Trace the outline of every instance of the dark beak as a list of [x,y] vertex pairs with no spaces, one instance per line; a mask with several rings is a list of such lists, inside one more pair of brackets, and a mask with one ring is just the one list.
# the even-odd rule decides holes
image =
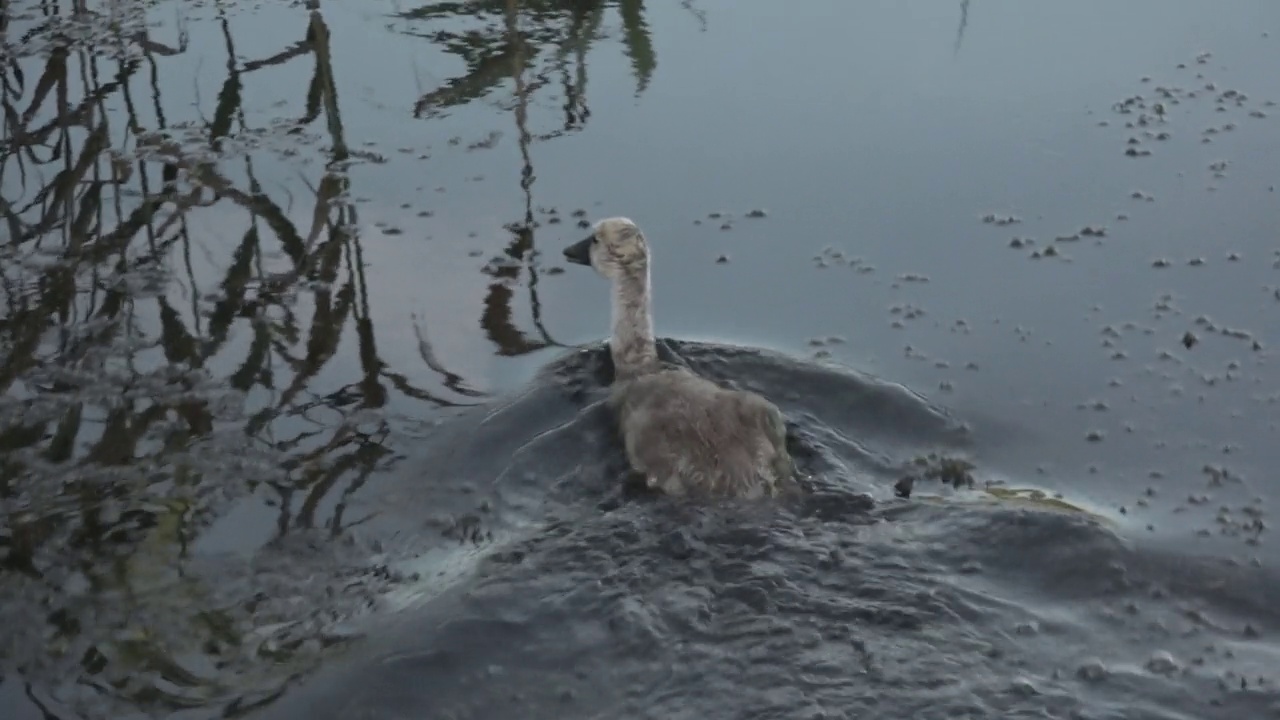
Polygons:
[[590,248],[595,239],[593,235],[573,244],[564,249],[563,253],[567,261],[577,264],[591,266]]

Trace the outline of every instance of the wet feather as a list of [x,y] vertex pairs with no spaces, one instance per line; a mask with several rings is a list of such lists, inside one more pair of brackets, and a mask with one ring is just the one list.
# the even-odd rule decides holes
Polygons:
[[673,495],[757,498],[777,495],[794,487],[794,465],[787,451],[785,422],[781,411],[767,399],[753,392],[724,388],[686,368],[663,364],[658,358],[650,313],[649,252],[643,233],[627,218],[610,218],[597,222],[591,236],[565,250],[565,256],[576,263],[589,264],[613,283],[613,332],[609,342],[616,375],[610,398],[630,465],[654,489]]

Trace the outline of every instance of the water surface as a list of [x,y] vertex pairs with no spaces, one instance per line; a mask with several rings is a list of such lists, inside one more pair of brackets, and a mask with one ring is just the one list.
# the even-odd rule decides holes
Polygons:
[[[213,716],[259,705],[283,718],[341,709],[326,688],[381,718],[393,710],[464,717],[558,717],[858,717],[1259,717],[1275,705],[1275,537],[1280,279],[1280,80],[1280,7],[1254,2],[669,2],[363,3],[359,4],[11,3],[4,11],[3,256],[3,580],[0,703],[6,717]],[[768,513],[684,509],[616,494],[617,451],[591,401],[599,374],[572,349],[606,334],[609,312],[604,281],[558,258],[587,220],[617,213],[637,220],[652,244],[656,323],[660,335],[709,343],[681,349],[704,372],[767,391],[785,405],[822,501]],[[972,489],[921,478],[911,499],[895,498],[892,484],[932,452],[971,463]]]

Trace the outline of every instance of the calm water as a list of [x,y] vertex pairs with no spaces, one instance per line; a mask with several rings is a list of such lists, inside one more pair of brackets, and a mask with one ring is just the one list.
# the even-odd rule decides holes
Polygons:
[[[1280,462],[1280,4],[1256,1],[664,2],[70,3],[17,1],[4,7],[0,212],[4,214],[0,514],[0,712],[5,718],[264,715],[272,717],[867,717],[1238,718],[1280,713],[1278,545],[1271,527]],[[604,417],[589,408],[608,376],[575,347],[602,339],[610,317],[604,281],[559,259],[586,220],[629,215],[651,240],[658,333],[697,342],[674,350],[703,373],[764,390],[784,405],[817,492],[808,503],[772,511],[690,508],[616,495],[617,455]],[[919,479],[911,499],[895,498],[892,484],[930,452],[971,463],[972,488]]]

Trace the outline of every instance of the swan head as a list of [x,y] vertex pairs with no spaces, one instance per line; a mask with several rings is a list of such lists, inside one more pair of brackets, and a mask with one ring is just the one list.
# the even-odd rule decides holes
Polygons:
[[648,266],[648,248],[643,235],[635,223],[626,217],[613,217],[597,221],[590,236],[566,248],[563,252],[567,261],[592,267],[604,277],[613,279],[629,272],[646,271]]

